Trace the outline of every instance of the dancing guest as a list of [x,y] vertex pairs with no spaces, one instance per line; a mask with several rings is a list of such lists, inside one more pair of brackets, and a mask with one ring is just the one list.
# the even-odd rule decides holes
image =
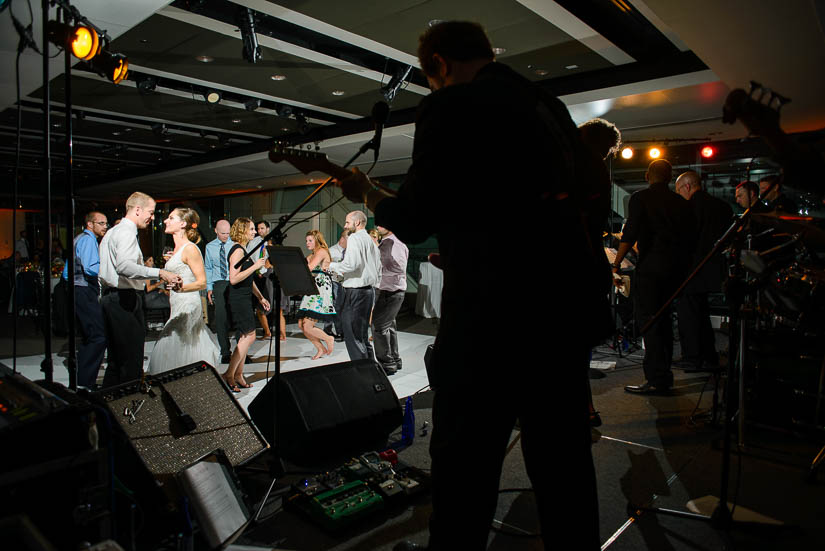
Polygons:
[[177,208],[171,212],[164,222],[166,234],[173,235],[174,249],[172,256],[165,264],[165,268],[181,277],[182,285],[171,291],[169,300],[171,310],[170,317],[164,326],[150,358],[149,373],[156,374],[200,361],[204,361],[216,367],[220,359],[219,350],[204,322],[200,291],[206,288],[206,277],[202,255],[196,244],[200,239],[197,229],[200,219],[196,211],[188,208]]
[[[266,262],[263,267],[255,272],[253,277],[256,286],[264,298],[271,302],[271,294],[267,286],[269,271]],[[262,240],[269,232],[269,224],[265,221],[260,221],[255,225],[257,234],[246,246],[246,251],[248,252],[256,248]],[[262,310],[255,302],[255,314],[263,330],[262,338],[267,339],[272,338],[269,321],[267,317],[267,311]],[[257,255],[266,259],[269,257],[265,245],[257,248]]]
[[[335,277],[332,278],[333,299],[336,315],[333,324],[329,324],[324,327],[325,332],[334,336],[336,342],[342,342],[344,341],[340,315],[341,311],[342,288],[339,280]],[[338,242],[329,248],[332,262],[340,262],[343,260],[347,244],[347,239],[348,233],[345,229],[340,235]]]
[[371,322],[376,358],[387,375],[391,375],[402,368],[402,360],[399,353],[397,334],[396,317],[403,303],[407,286],[406,271],[409,254],[408,247],[386,228],[377,225],[376,229],[381,237],[379,248],[382,270],[376,301]]
[[213,322],[213,327],[216,332],[221,353],[221,363],[228,364],[230,359],[229,326],[230,327],[228,312],[229,267],[227,256],[234,243],[229,239],[230,231],[230,223],[226,220],[221,218],[216,224],[215,228],[216,238],[207,244],[205,250],[205,268],[207,280],[207,298],[209,303],[215,306],[215,318]]
[[310,230],[306,235],[306,247],[312,253],[306,257],[320,294],[304,296],[299,307],[298,315],[299,321],[299,326],[309,341],[315,346],[317,353],[312,359],[318,359],[333,352],[335,339],[320,328],[316,326],[316,322],[332,322],[336,314],[333,303],[331,278],[327,272],[331,259],[329,249],[321,232],[317,230]]
[[181,277],[164,269],[144,267],[142,253],[137,238],[138,230],[147,228],[154,219],[155,203],[153,198],[141,192],[135,192],[126,201],[126,214],[116,226],[109,228],[101,241],[99,249],[100,259],[99,277],[102,287],[101,305],[104,317],[108,347],[108,363],[104,376],[103,387],[106,388],[141,378],[143,371],[145,328],[142,304],[137,292],[145,288],[142,280],[162,278],[173,291],[180,285]]
[[242,217],[235,220],[230,230],[230,238],[235,244],[229,251],[229,306],[235,328],[240,334],[237,344],[231,356],[227,370],[222,376],[233,392],[241,392],[239,387],[250,388],[243,376],[243,369],[249,348],[255,338],[256,323],[253,306],[251,302],[253,294],[265,310],[269,310],[270,306],[268,301],[260,292],[254,282],[253,274],[265,264],[266,259],[260,257],[253,261],[251,257],[242,263],[240,268],[235,267],[246,254],[246,246],[255,236],[255,228],[251,219]]
[[349,233],[346,252],[343,261],[330,263],[329,271],[343,275],[343,292],[341,316],[344,336],[350,360],[374,359],[373,348],[369,341],[369,315],[374,302],[374,286],[378,284],[380,268],[380,256],[378,250],[365,229],[367,218],[362,211],[352,211],[345,218],[345,228]]

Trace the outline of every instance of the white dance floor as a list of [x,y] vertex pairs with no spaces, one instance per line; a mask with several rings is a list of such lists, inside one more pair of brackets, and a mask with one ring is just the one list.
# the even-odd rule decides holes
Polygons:
[[[424,356],[427,346],[433,343],[435,338],[431,336],[398,332],[399,351],[403,361],[403,369],[389,378],[398,397],[402,398],[411,395],[424,388],[429,384],[424,364]],[[324,365],[350,361],[344,342],[336,343],[333,353],[316,360],[311,359],[315,354],[315,348],[300,332],[295,324],[287,326],[287,340],[281,342],[281,373],[299,370],[316,368]],[[250,389],[241,389],[241,393],[234,394],[244,409],[265,386],[267,373],[267,358],[272,359],[269,363],[269,378],[274,374],[274,354],[275,340],[271,342],[272,350],[270,354],[270,340],[256,340],[250,348],[249,354],[253,361],[246,364],[244,372],[248,380],[253,383]],[[17,371],[31,380],[44,379],[40,367],[45,355],[21,357],[17,359]],[[68,372],[66,368],[66,358],[53,353],[54,381],[68,386]],[[144,368],[148,368],[148,359],[155,345],[155,340],[147,340],[145,347],[145,359]],[[11,369],[13,361],[8,357],[1,362]],[[217,366],[219,372],[225,371],[226,365]],[[101,378],[104,370],[100,374]]]

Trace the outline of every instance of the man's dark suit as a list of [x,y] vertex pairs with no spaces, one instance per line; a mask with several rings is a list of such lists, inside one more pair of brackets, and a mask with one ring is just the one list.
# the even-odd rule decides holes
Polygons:
[[[693,256],[695,223],[687,202],[680,196],[669,189],[667,183],[658,183],[633,193],[628,204],[627,221],[623,230],[622,243],[637,244],[639,251],[639,257],[636,268],[634,293],[637,322],[641,328],[655,315],[677,288],[682,279],[686,274]],[[646,379],[653,387],[668,389],[674,381],[671,369],[673,338],[671,311],[669,307],[643,336],[645,349],[643,364]]]
[[[682,360],[698,368],[704,363],[711,366],[718,365],[718,356],[715,345],[715,336],[711,325],[708,301],[708,293],[719,293],[727,268],[721,253],[710,260],[688,285],[679,299],[677,308],[682,356]],[[691,270],[695,268],[710,251],[732,221],[733,213],[731,206],[724,201],[714,197],[702,189],[692,195],[688,203],[693,212],[695,223],[696,246],[692,257]]]

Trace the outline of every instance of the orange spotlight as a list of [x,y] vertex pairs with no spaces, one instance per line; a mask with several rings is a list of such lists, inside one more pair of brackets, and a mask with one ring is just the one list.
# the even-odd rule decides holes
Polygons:
[[98,33],[88,27],[81,25],[77,25],[74,29],[71,39],[71,49],[74,56],[80,59],[89,60],[99,53],[100,47]]
[[68,48],[75,57],[84,60],[90,60],[100,53],[101,48],[100,39],[97,31],[93,28],[87,25],[79,24],[72,26],[51,19],[47,24],[49,40],[56,45],[63,48]]
[[653,147],[649,149],[648,153],[649,157],[653,159],[657,159],[661,156],[662,152],[659,148],[655,147]]
[[634,151],[631,147],[627,146],[629,147],[624,147],[621,151],[621,157],[624,159],[630,159],[634,156]]

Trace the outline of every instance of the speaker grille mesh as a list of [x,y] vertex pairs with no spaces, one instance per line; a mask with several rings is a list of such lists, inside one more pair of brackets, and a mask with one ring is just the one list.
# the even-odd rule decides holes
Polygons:
[[[127,385],[103,392],[103,398],[149,470],[156,476],[173,475],[205,455],[219,448],[223,449],[233,466],[244,463],[268,447],[266,442],[237,402],[229,393],[212,367],[204,363],[183,367],[146,380],[153,386],[154,397],[142,392],[137,385]],[[192,417],[197,426],[190,434],[181,435],[174,427],[175,413],[156,383],[158,379],[184,412]],[[133,400],[145,400],[133,424],[124,413],[125,409],[132,406]]]

